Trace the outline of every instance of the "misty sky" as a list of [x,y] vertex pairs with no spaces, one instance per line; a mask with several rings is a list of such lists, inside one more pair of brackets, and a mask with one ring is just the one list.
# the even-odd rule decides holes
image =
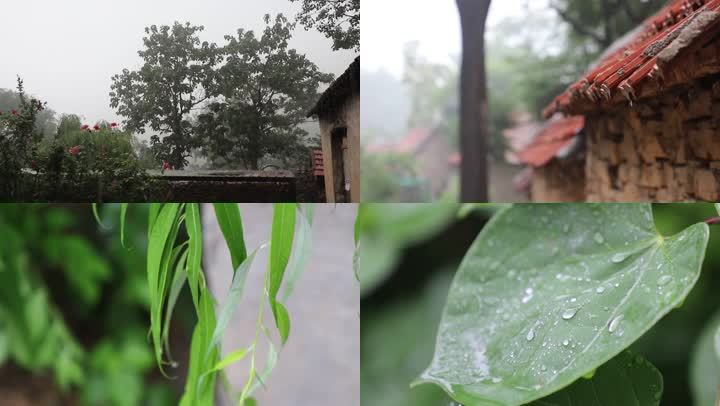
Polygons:
[[[0,35],[2,39],[2,61],[0,65],[0,88],[15,88],[17,73],[25,80],[26,91],[48,102],[48,106],[59,113],[74,113],[82,116],[91,123],[101,119],[112,121],[120,120],[109,106],[110,77],[125,68],[136,69],[142,64],[137,52],[142,46],[144,27],[151,25],[171,25],[176,20],[205,26],[200,39],[224,45],[223,35],[234,35],[238,28],[252,29],[259,33],[264,28],[263,15],[283,13],[293,19],[301,5],[284,0],[123,0],[35,0],[27,1],[3,2]],[[351,51],[332,51],[332,43],[316,30],[307,31],[301,26],[297,26],[291,46],[304,53],[324,71],[338,75],[346,69],[356,55]]]
[[[363,29],[361,39],[363,59],[362,64],[364,70],[374,70],[383,69],[400,77],[403,69],[403,49],[406,43],[413,41],[419,41],[419,52],[431,60],[439,62],[448,62],[460,54],[461,46],[460,24],[455,0],[362,0],[363,27],[370,27]],[[504,18],[522,15],[527,9],[536,10],[546,7],[547,0],[499,0],[492,2],[488,23],[488,31]],[[373,29],[372,27],[389,27],[384,31]]]

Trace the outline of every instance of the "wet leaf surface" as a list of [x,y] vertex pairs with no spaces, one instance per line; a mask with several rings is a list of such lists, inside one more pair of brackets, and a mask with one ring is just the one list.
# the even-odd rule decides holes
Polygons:
[[709,236],[707,224],[697,224],[672,237],[662,237],[655,229],[650,204],[580,204],[546,205],[514,205],[500,213],[484,228],[466,256],[452,284],[440,326],[433,361],[417,382],[432,382],[442,387],[459,402],[469,405],[520,405],[545,397],[565,387],[611,360],[641,336],[661,318],[682,302],[697,281]]

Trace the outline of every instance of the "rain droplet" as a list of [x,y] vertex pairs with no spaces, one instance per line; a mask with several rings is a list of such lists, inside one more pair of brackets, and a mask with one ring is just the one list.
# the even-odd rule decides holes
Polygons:
[[658,279],[657,284],[659,286],[665,286],[673,280],[672,276],[668,275],[663,275]]
[[531,341],[535,338],[535,334],[533,329],[530,329],[528,332],[526,337],[527,341]]
[[612,256],[611,260],[612,262],[617,264],[622,262],[627,258],[627,254],[617,253],[616,254]]
[[571,298],[570,301],[571,302],[573,303],[577,301],[577,299],[575,298]]
[[598,231],[594,236],[594,240],[599,244],[603,244],[605,240],[603,236]]
[[568,346],[569,344],[569,340],[566,339],[562,341],[562,345],[564,346]]
[[596,291],[597,294],[601,294],[605,291],[605,287],[603,286],[598,286],[595,291]]
[[620,324],[624,317],[623,315],[619,315],[615,317],[614,317],[609,324],[608,330],[610,333],[614,333],[618,328]]
[[525,291],[525,295],[523,296],[521,300],[523,304],[527,303],[528,302],[532,299],[533,295],[533,289],[531,288],[527,288]]
[[565,320],[569,320],[573,318],[575,316],[579,309],[579,307],[575,308],[566,309],[562,314],[561,317]]

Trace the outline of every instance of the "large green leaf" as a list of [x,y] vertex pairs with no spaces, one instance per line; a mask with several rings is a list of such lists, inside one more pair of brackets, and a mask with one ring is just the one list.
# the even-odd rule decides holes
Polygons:
[[697,280],[708,240],[709,230],[707,224],[697,224],[672,237],[664,238],[655,230],[650,204],[575,204],[553,205],[526,204],[514,206],[496,215],[482,231],[466,255],[452,285],[438,333],[434,360],[417,382],[435,382],[461,403],[472,405],[519,405],[544,397],[568,385],[611,359],[640,337],[660,319],[683,301]]
[[545,398],[533,402],[530,406],[570,406],[574,405],[591,406],[619,406],[623,405],[642,406],[657,406],[660,402],[662,396],[663,384],[662,376],[658,370],[640,355],[633,356],[625,350],[617,356],[600,367],[591,379],[579,379],[569,386]]

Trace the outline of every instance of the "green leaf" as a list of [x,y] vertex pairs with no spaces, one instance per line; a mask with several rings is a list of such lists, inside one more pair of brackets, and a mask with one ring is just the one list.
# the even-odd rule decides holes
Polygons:
[[97,223],[101,228],[106,229],[108,228],[102,222],[98,212],[98,207],[97,203],[92,203],[92,208],[94,217]]
[[151,333],[155,350],[156,359],[162,371],[162,353],[161,340],[162,308],[164,300],[164,285],[169,261],[168,257],[171,253],[177,230],[177,221],[180,205],[175,202],[162,207],[153,223],[149,238],[147,267],[148,281],[151,303]]
[[120,230],[121,244],[124,248],[125,246],[125,236],[124,232],[125,224],[126,213],[128,205],[127,203],[123,203],[121,204],[120,205]]
[[438,333],[434,360],[417,382],[432,382],[442,387],[457,401],[474,405],[524,404],[557,391],[602,365],[633,343],[665,315],[682,303],[698,278],[709,236],[707,224],[695,224],[674,237],[664,238],[654,228],[651,206],[646,204],[574,204],[552,205],[527,204],[514,206],[496,215],[485,227],[467,253],[453,282]]
[[237,305],[242,295],[249,271],[258,251],[265,247],[263,245],[251,253],[240,265],[235,272],[227,298],[219,314],[210,342],[213,347],[219,343],[237,307]]
[[245,259],[247,255],[243,234],[243,230],[240,212],[238,204],[234,203],[213,203],[218,223],[223,234],[231,254],[231,259],[233,270],[237,270],[240,265]]
[[299,226],[298,235],[294,242],[292,253],[288,266],[283,286],[282,301],[286,301],[291,294],[297,281],[308,264],[312,250],[312,224],[314,213],[314,204],[298,204],[301,215],[299,217]]
[[690,361],[690,382],[695,406],[715,406],[718,395],[718,388],[720,381],[720,356],[717,349],[718,334],[720,331],[720,311],[718,311],[712,317],[703,329],[693,348]]
[[719,215],[720,215],[720,203],[716,203],[715,205],[716,209],[717,210]]
[[202,230],[199,206],[197,203],[187,204],[185,211],[186,217],[186,226],[189,238],[189,251],[187,263],[187,275],[191,293],[196,312],[199,312],[199,299],[200,279],[202,271]]
[[250,349],[251,348],[241,348],[241,349],[233,351],[215,365],[211,370],[206,373],[216,372],[222,370],[231,365],[244,359]]
[[209,291],[202,285],[200,301],[200,312],[191,342],[189,369],[183,396],[180,402],[180,406],[208,405],[214,405],[214,397],[216,373],[210,371],[217,362],[219,355],[218,347],[210,345],[210,338],[216,324],[213,300]]
[[271,234],[270,256],[269,263],[269,275],[267,279],[267,289],[270,306],[274,316],[276,324],[282,338],[283,346],[288,337],[290,325],[288,313],[284,306],[277,301],[276,297],[282,282],[289,259],[293,243],[295,229],[296,213],[294,204],[279,203],[274,205],[273,220]]
[[663,379],[659,371],[650,363],[639,355],[634,356],[626,351],[624,351],[600,367],[591,379],[580,378],[571,385],[543,399],[533,402],[530,406],[562,406],[571,405],[594,406],[656,406],[660,404],[663,388]]

